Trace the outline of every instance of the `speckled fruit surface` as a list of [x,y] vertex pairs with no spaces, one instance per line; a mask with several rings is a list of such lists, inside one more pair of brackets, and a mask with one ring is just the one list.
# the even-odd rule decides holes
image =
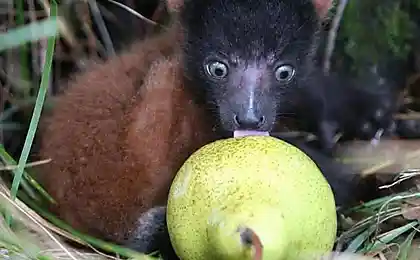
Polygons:
[[220,140],[204,146],[189,157],[180,169],[171,186],[167,211],[167,220],[171,241],[178,256],[183,260],[217,260],[252,259],[252,251],[244,249],[240,241],[238,227],[249,227],[258,235],[264,247],[263,252],[263,260],[281,260],[298,259],[307,255],[330,251],[333,245],[337,228],[334,198],[330,187],[313,161],[297,148],[276,138],[265,136],[247,136]]

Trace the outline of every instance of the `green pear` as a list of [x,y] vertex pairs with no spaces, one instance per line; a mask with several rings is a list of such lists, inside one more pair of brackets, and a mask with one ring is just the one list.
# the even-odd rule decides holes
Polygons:
[[320,254],[331,251],[336,237],[337,226],[335,202],[331,188],[314,162],[305,154],[297,148],[281,140],[268,136],[247,136],[242,137],[219,140],[204,146],[189,157],[180,169],[175,178],[170,189],[167,210],[167,223],[171,241],[175,251],[181,260],[246,260],[250,259],[279,260],[292,260]]

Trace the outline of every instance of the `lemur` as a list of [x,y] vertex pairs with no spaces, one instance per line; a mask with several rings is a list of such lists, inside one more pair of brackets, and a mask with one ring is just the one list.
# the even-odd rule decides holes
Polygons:
[[[265,134],[273,132],[295,96],[305,96],[316,106],[323,106],[323,100],[318,91],[307,84],[313,68],[313,51],[317,44],[317,32],[331,5],[333,0],[201,0],[187,0],[181,3],[170,1],[175,11],[173,20],[167,29],[144,40],[136,42],[125,52],[93,67],[87,72],[74,77],[65,92],[58,96],[51,114],[45,116],[40,132],[41,146],[39,157],[53,159],[38,169],[38,178],[57,203],[51,206],[52,211],[75,228],[88,234],[124,245],[142,252],[160,251],[167,259],[175,259],[165,228],[165,207],[170,185],[179,167],[198,148],[217,139],[248,134]],[[334,191],[337,205],[343,205],[359,199],[355,194],[364,181],[346,170],[340,171],[321,155],[313,156]]]

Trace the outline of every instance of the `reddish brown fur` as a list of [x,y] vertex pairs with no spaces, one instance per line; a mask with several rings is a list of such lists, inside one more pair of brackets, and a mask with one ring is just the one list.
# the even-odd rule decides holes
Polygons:
[[65,94],[58,98],[52,114],[46,121],[45,131],[42,132],[42,145],[40,155],[44,158],[52,158],[52,162],[40,169],[42,183],[59,204],[53,209],[62,218],[75,228],[93,235],[103,237],[121,242],[130,232],[138,216],[153,206],[165,204],[168,190],[175,173],[187,157],[198,148],[214,139],[208,119],[201,108],[194,104],[182,85],[182,71],[176,43],[178,30],[174,27],[158,36],[137,44],[125,54],[100,65],[83,75],[76,77]]

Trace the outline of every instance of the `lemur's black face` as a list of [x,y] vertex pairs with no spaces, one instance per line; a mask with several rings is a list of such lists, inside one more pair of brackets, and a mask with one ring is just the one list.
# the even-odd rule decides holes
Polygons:
[[394,100],[392,95],[387,93],[382,95],[374,95],[373,97],[369,97],[369,103],[366,104],[365,109],[361,115],[363,115],[359,120],[358,124],[356,124],[356,131],[355,135],[360,139],[364,140],[379,139],[384,132],[390,131],[393,126],[393,114],[395,109],[395,105],[396,101]]
[[215,107],[215,111],[220,119],[220,123],[222,128],[227,131],[244,130],[249,130],[270,131],[276,120],[277,111],[281,103],[281,95],[285,93],[287,88],[294,88],[297,71],[296,65],[293,61],[283,62],[265,57],[258,60],[244,60],[240,57],[230,57],[226,56],[221,53],[209,54],[203,61],[202,66],[203,73],[200,76],[208,94],[207,101],[212,103]]
[[314,45],[314,35],[318,26],[318,17],[310,0],[266,0],[264,6],[258,1],[240,1],[207,0],[203,1],[185,1],[184,12],[188,13],[201,14],[193,16],[184,15],[182,22],[185,30],[185,43],[183,47],[185,62],[186,73],[199,101],[206,102],[218,120],[218,125],[222,130],[232,132],[239,130],[271,131],[279,115],[286,107],[290,101],[289,91],[295,93],[299,85],[299,81],[304,79],[311,65],[311,56]]

